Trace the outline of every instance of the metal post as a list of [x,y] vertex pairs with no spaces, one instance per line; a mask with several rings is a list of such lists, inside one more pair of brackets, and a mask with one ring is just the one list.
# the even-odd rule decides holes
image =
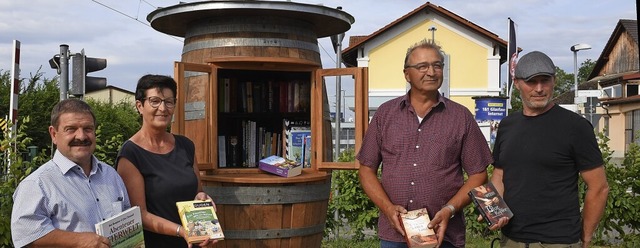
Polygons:
[[[337,75],[336,82],[336,99],[335,97],[336,104],[335,113],[336,111],[335,120],[335,131],[334,162],[338,162],[340,151],[340,115],[341,101],[340,103],[341,95],[341,77]],[[336,53],[336,68],[341,68],[341,44],[345,34],[341,33],[342,34],[338,34],[330,36],[333,46],[334,50]],[[339,216],[339,211],[336,209],[334,212],[334,220],[336,221],[335,238],[336,240],[339,239],[339,227],[341,223]],[[335,189],[334,192],[334,199],[337,199],[339,194],[338,185],[335,184],[336,174],[332,172],[332,183]],[[338,6],[337,9],[342,11],[342,7]]]
[[61,44],[60,47],[60,79],[59,83],[60,91],[60,101],[67,99],[68,95],[69,67],[69,46],[65,44]]
[[[334,157],[335,162],[338,162],[340,151],[340,133],[341,127],[340,122],[341,122],[340,118],[341,110],[341,76],[336,76],[336,107],[335,112],[336,110],[335,125],[335,140]],[[341,42],[339,42],[337,46],[337,50],[336,54],[337,58],[336,68],[341,68],[341,62],[340,58],[341,54]]]
[[574,104],[576,104],[577,113],[581,114],[580,113],[579,108],[578,110],[577,102],[579,95],[577,73],[578,75],[577,58],[577,52],[581,50],[586,50],[591,49],[591,46],[587,44],[577,44],[572,46],[571,46],[570,50],[574,53],[574,87],[575,93]]
[[[577,104],[577,102],[576,102],[579,96],[578,86],[577,73],[577,50],[575,50],[573,51],[574,55],[574,91],[575,93],[574,104]],[[580,112],[578,108],[578,113]]]
[[435,31],[437,31],[437,28],[435,26],[431,26],[428,30],[429,31],[431,31],[432,35],[431,43],[434,44],[435,44]]
[[[340,121],[340,115],[341,103],[340,99],[341,89],[341,76],[336,76],[336,101],[335,132],[335,137],[334,158],[334,162],[338,162],[340,153],[340,132],[341,128]],[[336,68],[341,68],[341,45],[342,39],[338,37],[336,47]],[[339,210],[334,211],[334,219],[337,225],[335,229],[335,235],[337,241],[340,237],[339,232],[339,226],[341,223],[339,214]],[[336,186],[335,193],[336,198],[339,194],[338,186]]]

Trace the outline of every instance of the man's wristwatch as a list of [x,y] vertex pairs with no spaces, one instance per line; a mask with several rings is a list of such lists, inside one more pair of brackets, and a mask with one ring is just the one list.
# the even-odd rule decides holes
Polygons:
[[456,210],[455,207],[450,204],[446,204],[446,205],[442,207],[444,208],[448,208],[451,212],[451,214],[450,218],[453,218],[455,215]]

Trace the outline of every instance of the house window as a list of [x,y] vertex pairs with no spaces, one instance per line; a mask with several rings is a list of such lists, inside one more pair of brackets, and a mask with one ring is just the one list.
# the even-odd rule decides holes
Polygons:
[[625,114],[625,144],[629,144],[633,142],[640,144],[640,140],[638,138],[639,133],[640,129],[640,110],[634,110]]
[[620,85],[615,85],[611,86],[603,88],[604,96],[602,97],[609,98],[617,98],[622,97],[622,86]]
[[626,97],[630,97],[633,96],[638,95],[639,91],[638,90],[638,84],[626,84]]

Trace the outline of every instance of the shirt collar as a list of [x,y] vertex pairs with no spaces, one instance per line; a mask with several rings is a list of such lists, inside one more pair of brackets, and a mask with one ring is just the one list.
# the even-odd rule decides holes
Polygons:
[[[54,154],[53,161],[58,167],[63,174],[65,174],[71,170],[72,168],[79,167],[76,163],[70,160],[62,154],[61,154],[59,150],[55,150],[57,151]],[[96,157],[92,155],[92,164],[91,168],[90,175],[92,175],[102,170],[102,166],[100,162],[99,164],[97,158]]]
[[[410,90],[401,98],[400,104],[402,107],[406,107],[411,105],[409,98]],[[450,100],[439,94],[438,95],[438,103],[433,107],[435,107],[441,104],[445,107],[446,107],[447,103]]]

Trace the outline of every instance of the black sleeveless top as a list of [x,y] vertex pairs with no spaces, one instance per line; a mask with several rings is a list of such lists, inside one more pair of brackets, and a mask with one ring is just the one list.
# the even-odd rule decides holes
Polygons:
[[[118,155],[117,160],[123,157],[129,160],[140,172],[144,179],[146,205],[149,212],[178,224],[180,223],[176,202],[180,201],[193,200],[197,193],[198,187],[198,181],[193,169],[195,149],[194,143],[186,137],[178,135],[174,135],[175,139],[175,146],[173,150],[165,154],[159,154],[150,152],[137,145],[129,140],[124,143]],[[186,241],[180,237],[158,234],[144,230],[145,247],[187,247]]]

